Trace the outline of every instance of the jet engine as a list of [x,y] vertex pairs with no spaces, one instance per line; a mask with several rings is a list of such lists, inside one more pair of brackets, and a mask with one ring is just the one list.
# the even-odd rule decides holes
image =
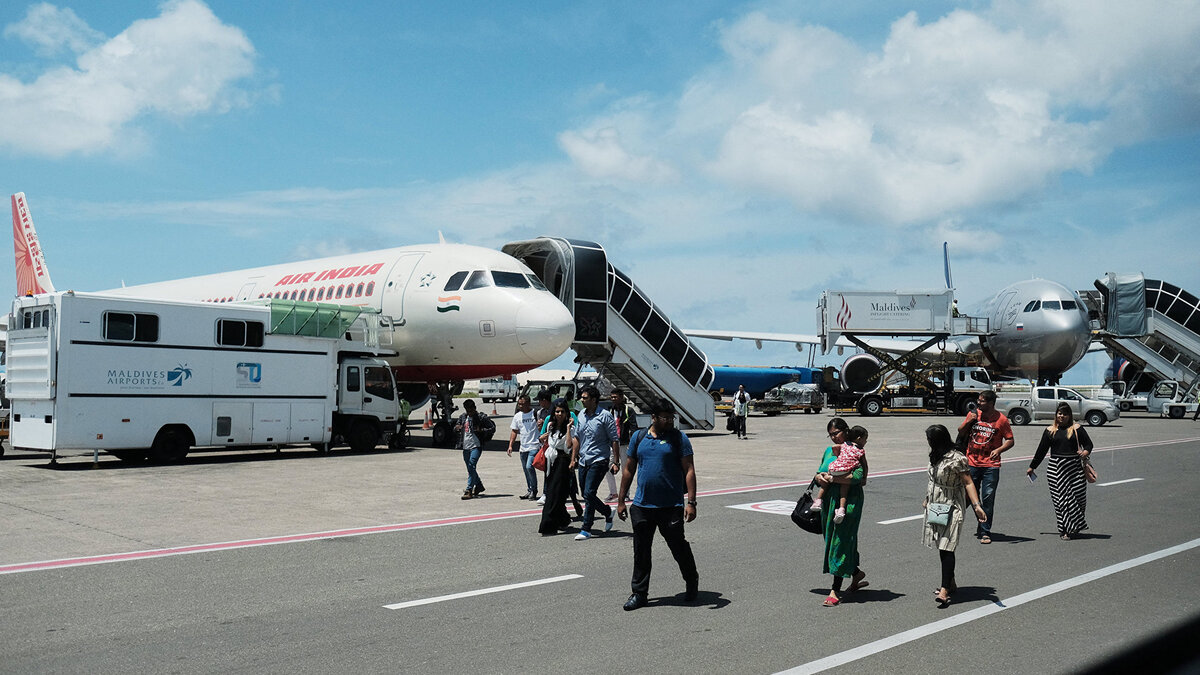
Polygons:
[[875,378],[882,366],[881,362],[875,357],[869,354],[857,354],[847,359],[843,364],[841,370],[841,377],[844,389],[851,392],[862,394],[876,391],[880,386],[879,380]]

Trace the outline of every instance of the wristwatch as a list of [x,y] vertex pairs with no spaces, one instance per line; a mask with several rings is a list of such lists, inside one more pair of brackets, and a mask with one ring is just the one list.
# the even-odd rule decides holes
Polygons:
[[697,501],[695,500],[687,500],[687,505],[693,506],[693,507],[697,506]]

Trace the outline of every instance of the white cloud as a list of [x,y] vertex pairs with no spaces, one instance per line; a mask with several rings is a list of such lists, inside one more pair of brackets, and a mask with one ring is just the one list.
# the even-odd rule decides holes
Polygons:
[[1066,173],[1090,174],[1116,148],[1200,127],[1200,14],[1192,3],[1001,3],[977,12],[958,10],[923,24],[913,12],[895,21],[880,48],[868,49],[826,28],[779,17],[787,10],[755,12],[720,27],[724,58],[700,71],[674,100],[646,101],[644,96],[619,102],[612,111],[560,135],[560,142],[575,165],[592,177],[646,181],[657,167],[674,167],[680,180],[710,189],[709,180],[734,191],[786,199],[805,213],[870,223],[927,224],[987,207],[1015,203],[1037,193]]
[[7,27],[4,32],[44,47],[62,44],[80,52],[75,67],[52,67],[28,84],[0,72],[0,145],[23,154],[58,157],[74,153],[93,153],[120,148],[138,137],[137,120],[151,113],[177,119],[208,112],[224,112],[244,102],[244,94],[235,89],[235,83],[254,72],[254,48],[241,29],[224,24],[199,0],[171,0],[162,5],[159,17],[135,21],[122,33],[89,49],[84,46],[103,39],[69,10],[59,10],[49,5],[38,6],[21,22]]
[[3,32],[4,38],[16,38],[33,46],[39,55],[54,56],[64,49],[74,53],[82,53],[104,39],[103,34],[92,29],[69,8],[61,9],[47,3],[39,3],[29,7],[25,17],[22,21],[6,26]]

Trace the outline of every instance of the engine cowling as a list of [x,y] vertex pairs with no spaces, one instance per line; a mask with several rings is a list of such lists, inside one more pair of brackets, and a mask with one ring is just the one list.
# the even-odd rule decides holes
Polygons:
[[879,379],[873,379],[879,372],[882,366],[881,362],[875,357],[869,354],[858,354],[846,359],[841,369],[841,377],[843,386],[846,391],[862,394],[876,391],[880,387]]

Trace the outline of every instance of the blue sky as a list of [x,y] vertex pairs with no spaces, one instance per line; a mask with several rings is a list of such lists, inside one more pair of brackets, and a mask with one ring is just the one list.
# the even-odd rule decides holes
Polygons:
[[[487,246],[543,234],[593,239],[682,327],[815,333],[814,305],[821,288],[932,288],[942,284],[940,244],[949,240],[958,294],[968,308],[1009,283],[1039,275],[1082,290],[1106,272],[1140,272],[1200,292],[1200,243],[1200,5],[1195,2],[992,3],[722,2],[333,3],[335,2],[115,1],[9,5],[0,28],[0,174],[6,193],[26,192],[58,288],[99,289],[359,250],[429,242],[438,237]],[[807,360],[790,347],[701,342],[714,363],[779,364]],[[1076,381],[1098,380],[1103,367],[1092,361]],[[14,293],[14,278],[0,276],[0,292]]]

